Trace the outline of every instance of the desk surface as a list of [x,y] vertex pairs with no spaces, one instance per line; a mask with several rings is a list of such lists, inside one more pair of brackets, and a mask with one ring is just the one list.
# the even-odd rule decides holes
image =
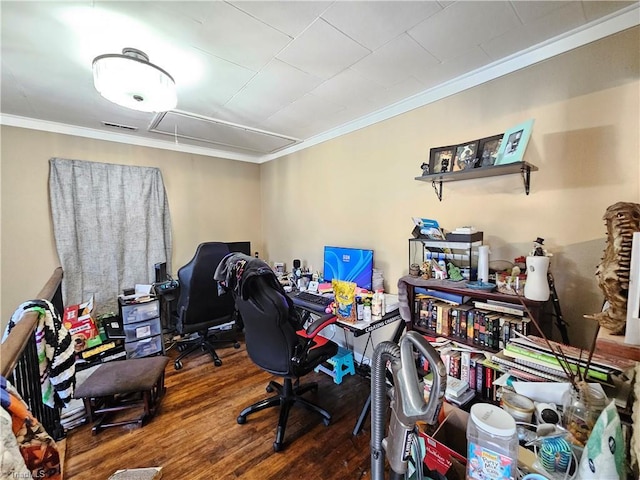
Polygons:
[[[376,320],[368,322],[363,321],[359,321],[355,323],[349,323],[338,319],[337,324],[353,333],[354,337],[358,337],[364,335],[391,323],[401,320],[398,308],[385,314],[381,320]],[[296,308],[309,312],[316,315],[325,315],[324,307],[317,305],[301,301],[292,294],[289,294]]]
[[368,322],[363,321],[359,321],[355,323],[348,323],[340,320],[336,321],[338,325],[351,331],[354,337],[358,337],[366,334],[383,327],[384,326],[397,321],[401,321],[401,317],[397,308],[396,309],[384,315],[382,319]]

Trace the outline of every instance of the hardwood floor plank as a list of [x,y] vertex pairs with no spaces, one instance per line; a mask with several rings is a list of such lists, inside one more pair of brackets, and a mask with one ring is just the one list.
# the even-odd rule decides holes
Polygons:
[[[369,381],[358,376],[347,376],[339,386],[325,373],[312,373],[303,378],[303,384],[314,380],[319,384],[318,393],[310,392],[304,396],[333,414],[330,426],[324,426],[319,415],[298,406],[292,408],[286,430],[284,452],[274,453],[272,447],[274,441],[279,410],[273,407],[251,415],[243,426],[235,420],[243,408],[271,395],[264,390],[270,380],[279,380],[255,366],[250,360],[242,343],[241,349],[219,348],[218,352],[223,362],[222,367],[215,367],[207,353],[194,353],[186,358],[180,371],[175,371],[172,360],[167,366],[165,383],[167,392],[155,417],[142,428],[131,426],[109,428],[93,436],[89,424],[70,431],[66,440],[65,480],[106,479],[118,469],[163,466],[163,479],[274,479],[337,480],[370,478],[369,421],[359,436],[353,437],[352,431],[369,392]],[[175,359],[176,352],[170,351],[168,355]]]

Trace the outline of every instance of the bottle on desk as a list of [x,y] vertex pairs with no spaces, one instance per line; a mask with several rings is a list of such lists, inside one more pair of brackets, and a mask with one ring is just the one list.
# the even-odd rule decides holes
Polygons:
[[371,308],[372,320],[381,320],[384,315],[384,311],[385,307],[384,303],[384,294],[382,290],[377,290],[374,294],[372,300]]
[[366,322],[370,322],[372,319],[372,307],[371,298],[366,296],[363,300],[363,320]]

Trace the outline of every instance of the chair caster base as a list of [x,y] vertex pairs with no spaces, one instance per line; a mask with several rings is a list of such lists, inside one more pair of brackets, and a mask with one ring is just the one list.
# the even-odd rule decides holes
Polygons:
[[217,367],[221,366],[222,365],[222,361],[219,359],[215,359],[214,361],[214,365]]
[[323,417],[322,421],[324,425],[325,426],[329,426],[330,422],[330,419],[325,418]]
[[237,419],[237,423],[242,425],[246,423],[246,417],[244,416],[238,416]]
[[233,345],[234,349],[239,349],[241,345],[240,344],[239,342],[235,342]]
[[175,370],[179,370],[182,369],[183,365],[182,365],[181,361],[176,361],[175,363],[174,361],[174,366]]
[[273,448],[274,452],[279,452],[283,450],[283,447],[284,449],[283,443],[278,442],[274,442],[273,444]]

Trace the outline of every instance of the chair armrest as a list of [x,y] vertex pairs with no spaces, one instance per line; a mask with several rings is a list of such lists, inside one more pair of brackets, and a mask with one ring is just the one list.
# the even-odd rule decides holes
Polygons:
[[296,332],[299,336],[311,339],[315,337],[328,325],[336,323],[337,319],[334,314],[327,314],[312,322],[306,329],[301,329]]
[[327,314],[317,319],[308,326],[306,330],[306,336],[312,338],[319,334],[323,329],[329,325],[336,323],[337,317],[333,314]]

